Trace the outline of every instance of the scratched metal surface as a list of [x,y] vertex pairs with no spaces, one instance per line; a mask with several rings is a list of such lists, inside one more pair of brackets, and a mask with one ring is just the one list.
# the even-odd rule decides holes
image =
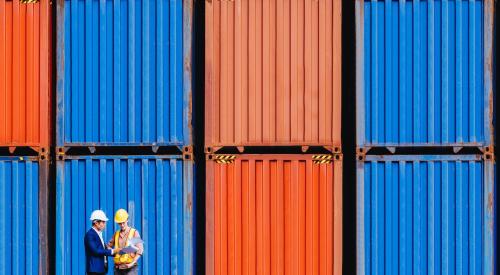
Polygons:
[[379,146],[383,145],[396,146],[402,143],[418,146],[441,145],[461,145],[490,146],[493,142],[493,97],[492,80],[493,0],[471,1],[392,1],[367,1],[357,0],[356,4],[357,70],[357,146]]
[[167,146],[191,145],[191,104],[192,100],[191,75],[192,12],[193,12],[192,0],[158,1],[99,1],[57,0],[57,7],[57,65],[57,109],[56,140],[57,146],[87,145],[98,146],[102,144],[122,145],[131,144]]
[[495,274],[495,200],[494,159],[485,159],[480,155],[392,155],[390,156],[368,156],[357,164],[357,266],[358,274],[424,274],[428,273],[459,274]]
[[[109,217],[113,217],[115,211],[120,208],[128,209],[131,225],[138,229],[145,242],[145,252],[139,263],[140,274],[192,274],[193,270],[193,202],[193,162],[184,160],[179,156],[82,156],[78,157],[67,157],[62,161],[57,160],[56,195],[56,274],[85,274],[85,253],[83,237],[91,225],[88,218],[93,210],[102,208]],[[110,239],[117,227],[111,218],[104,233],[106,240]],[[109,274],[113,271],[112,265]]]

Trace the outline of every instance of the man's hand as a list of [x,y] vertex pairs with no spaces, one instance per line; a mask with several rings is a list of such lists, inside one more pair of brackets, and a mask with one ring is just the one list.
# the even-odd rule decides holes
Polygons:
[[136,262],[133,262],[129,264],[123,264],[119,265],[119,269],[129,269],[133,267],[135,263]]
[[114,254],[117,254],[123,249],[119,247],[117,248],[116,248],[113,250]]

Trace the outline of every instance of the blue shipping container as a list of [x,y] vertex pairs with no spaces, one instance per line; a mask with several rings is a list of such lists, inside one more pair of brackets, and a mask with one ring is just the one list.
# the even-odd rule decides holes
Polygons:
[[493,142],[493,93],[492,84],[493,0],[478,0],[466,1],[456,0],[398,1],[390,0],[380,1],[357,0],[356,5],[357,111],[357,145],[362,147],[381,146],[490,146]]
[[15,275],[28,274],[38,274],[41,269],[40,264],[43,260],[39,258],[41,256],[39,244],[39,201],[38,197],[39,191],[39,164],[35,159],[27,157],[0,157],[0,270],[0,274],[11,274]]
[[484,160],[478,155],[416,155],[404,156],[391,155],[389,156],[368,156],[357,164],[357,226],[358,230],[357,254],[358,274],[495,274],[495,219],[494,160]]
[[[193,172],[193,161],[182,160],[182,156],[87,156],[83,157],[68,157],[62,161],[57,161],[56,200],[56,211],[57,215],[56,230],[56,274],[85,274],[85,254],[83,238],[86,232],[91,228],[90,215],[93,210],[102,208],[110,219],[119,208],[128,209],[130,225],[137,228],[145,242],[145,251],[139,262],[140,274],[192,274],[194,266],[193,262]],[[104,233],[105,242],[109,241],[118,227],[111,218]],[[110,258],[110,275],[113,270],[112,259]]]
[[191,145],[191,114],[192,110],[191,67],[191,53],[193,0],[149,1],[133,1],[57,0],[57,105],[56,142],[57,146],[178,146]]

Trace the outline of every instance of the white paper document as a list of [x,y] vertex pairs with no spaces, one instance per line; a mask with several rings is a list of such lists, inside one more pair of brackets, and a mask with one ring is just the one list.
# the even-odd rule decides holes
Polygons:
[[119,254],[125,254],[134,253],[138,251],[138,249],[137,245],[143,243],[144,241],[140,238],[133,238],[129,240],[129,246],[126,247],[121,250]]

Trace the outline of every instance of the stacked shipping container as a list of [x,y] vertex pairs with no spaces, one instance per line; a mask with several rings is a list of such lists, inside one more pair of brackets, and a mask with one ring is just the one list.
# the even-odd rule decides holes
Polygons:
[[[174,156],[156,156],[71,156],[57,162],[57,228],[56,265],[58,274],[85,274],[85,265],[81,264],[85,257],[85,251],[82,239],[90,225],[88,218],[93,210],[101,209],[112,216],[117,209],[123,208],[128,210],[130,216],[129,223],[140,232],[142,238],[145,242],[145,251],[138,269],[144,274],[193,274],[193,218],[192,214],[193,194],[193,161],[184,161],[182,155]],[[107,227],[104,233],[106,243],[114,234],[116,227],[112,222]],[[109,270],[113,270],[112,263]]]
[[241,146],[312,145],[340,147],[341,95],[341,1],[249,1],[209,1],[206,6],[205,113],[205,138],[207,147]]
[[492,39],[493,23],[493,3],[488,0],[478,1],[424,1],[420,2],[374,1],[357,1],[357,104],[358,146],[368,147],[375,146],[479,146],[486,147],[491,145],[493,141]]
[[52,13],[49,0],[42,0],[28,3],[21,1],[0,1],[0,206],[0,252],[2,256],[0,267],[0,274],[49,274],[49,212],[48,202],[49,164],[48,155],[52,137],[51,121],[52,49]]
[[50,1],[42,0],[38,3],[24,4],[19,1],[1,1],[0,6],[0,147],[10,147],[12,153],[18,147],[30,147],[39,152],[43,150],[46,155],[51,142],[51,113],[52,57],[51,53],[52,49],[51,14]]
[[[206,47],[205,52],[205,149],[207,156],[206,197],[206,273],[210,275],[243,274],[342,274],[342,169],[340,133],[341,117],[341,1],[276,1],[237,1],[206,1],[205,6]],[[277,147],[287,151],[294,146],[301,146],[304,153],[312,146],[323,147],[327,151],[324,155],[302,154],[277,154]],[[227,155],[219,152],[236,149],[245,154]],[[262,147],[265,154],[251,154],[253,147]]]
[[494,160],[485,160],[482,155],[419,155],[403,156],[392,155],[390,156],[368,156],[362,161],[358,161],[358,245],[358,274],[374,274],[378,273],[397,274],[417,274],[434,273],[455,274],[459,273],[480,274],[495,274],[494,211]]
[[115,5],[111,2],[98,2],[58,1],[58,5],[57,48],[57,147],[85,146],[188,146],[192,144],[191,117],[192,92],[191,87],[191,23],[192,3],[188,0],[176,0],[167,2],[121,2]]
[[207,213],[206,274],[342,274],[342,161],[339,154],[333,162],[315,161],[312,155],[259,155],[243,154],[237,156],[233,163],[221,160],[230,155],[215,155],[220,161],[210,161],[207,166],[206,206]]
[[49,274],[48,224],[48,189],[49,167],[48,161],[39,161],[38,157],[2,157],[0,159],[0,203],[1,207],[0,212],[0,252],[3,256],[0,262],[0,274]]
[[[378,1],[356,0],[357,114],[357,142],[358,150],[357,197],[358,235],[357,252],[358,274],[456,273],[495,274],[495,189],[493,143],[492,35],[493,27],[493,0],[465,1]],[[371,155],[370,151],[375,147],[385,148],[396,155]],[[470,147],[475,153],[471,155],[455,155],[463,147]],[[448,155],[432,155],[432,152],[445,152],[447,147],[452,147]],[[401,155],[403,146],[414,155]]]
[[[193,0],[121,2],[62,0],[57,2],[57,107],[56,140],[57,167],[56,172],[56,212],[58,219],[56,225],[56,275],[85,273],[85,256],[82,238],[91,225],[88,218],[93,210],[102,209],[111,218],[120,207],[126,209],[130,214],[129,224],[138,230],[145,242],[145,251],[139,262],[139,274],[192,274],[195,266],[193,232],[196,223],[193,218],[194,200],[194,164],[192,152],[192,129],[191,46]],[[105,240],[109,240],[118,226],[110,221],[104,233]],[[83,153],[75,148],[89,148],[90,155],[75,155]],[[138,148],[149,148],[145,155],[137,155]],[[168,156],[161,152],[172,152]],[[114,269],[111,264],[109,274]]]

